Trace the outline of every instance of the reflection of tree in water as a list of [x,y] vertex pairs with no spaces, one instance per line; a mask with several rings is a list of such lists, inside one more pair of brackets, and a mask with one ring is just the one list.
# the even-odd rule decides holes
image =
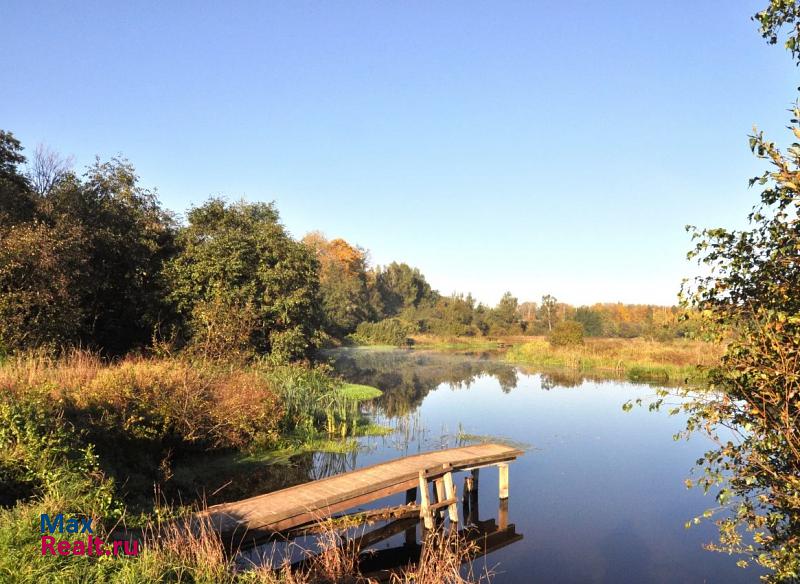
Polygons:
[[345,453],[333,452],[318,452],[314,454],[314,462],[309,475],[309,480],[315,480],[342,473],[356,469],[357,457],[357,450]]
[[452,389],[469,388],[479,376],[490,375],[496,378],[504,392],[510,392],[517,384],[517,373],[515,367],[492,358],[490,354],[450,354],[405,350],[339,349],[325,352],[325,356],[331,359],[337,372],[350,382],[372,385],[382,390],[384,394],[378,402],[387,416],[402,416],[415,410],[430,391],[445,383]]
[[[616,374],[612,371],[594,372],[586,372],[575,369],[541,369],[519,366],[519,372],[525,375],[539,376],[542,390],[550,390],[556,388],[573,388],[582,386],[585,382],[618,384],[627,381],[626,377],[621,373]],[[680,382],[669,382],[661,380],[638,380],[631,382],[637,385],[646,385],[659,388],[680,385]]]
[[566,370],[568,371],[553,371],[540,374],[540,380],[541,388],[545,390],[550,390],[556,387],[562,387],[566,388],[582,386],[586,378],[578,372]]

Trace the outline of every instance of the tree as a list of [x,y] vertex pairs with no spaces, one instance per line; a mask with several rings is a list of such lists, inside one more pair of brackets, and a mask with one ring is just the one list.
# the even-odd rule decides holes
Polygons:
[[[690,228],[697,243],[690,255],[709,267],[709,276],[699,278],[684,287],[685,303],[705,316],[707,329],[730,340],[720,366],[711,372],[712,392],[690,401],[685,408],[690,413],[687,430],[706,429],[719,444],[700,461],[705,472],[697,482],[706,489],[721,486],[717,499],[730,513],[719,520],[720,542],[715,549],[751,555],[756,562],[773,571],[771,582],[796,581],[800,576],[800,254],[800,144],[795,142],[783,153],[759,131],[750,137],[750,147],[756,155],[772,164],[773,169],[751,180],[750,184],[764,186],[760,202],[749,215],[750,229],[735,232],[723,228],[699,230]],[[800,140],[800,108],[795,108],[791,128],[796,139]],[[720,426],[733,431],[733,439],[723,439],[718,433]],[[754,535],[743,537],[742,531],[753,531]]]
[[[0,254],[0,289],[2,293],[0,335],[7,351],[44,344],[59,346],[78,344],[95,348],[111,354],[119,354],[149,342],[157,325],[169,317],[160,267],[172,249],[173,230],[171,217],[162,210],[154,193],[140,187],[133,168],[127,161],[116,159],[103,163],[97,161],[81,179],[69,171],[50,179],[41,194],[34,193],[30,180],[19,172],[17,166],[24,162],[19,144],[10,134],[3,134],[0,192],[0,240],[3,248]],[[61,160],[54,153],[51,160]]]
[[601,336],[603,333],[603,322],[601,314],[589,307],[584,306],[577,309],[575,315],[575,320],[580,323],[581,323],[587,336]]
[[489,334],[498,335],[502,335],[517,334],[521,333],[521,320],[518,311],[518,299],[509,292],[505,292],[497,306],[487,314],[487,322],[489,326]]
[[17,222],[31,220],[34,214],[36,203],[30,188],[30,184],[26,176],[20,172],[19,168],[26,160],[22,153],[22,147],[20,143],[11,132],[0,130],[0,226],[6,226]]
[[406,309],[419,307],[424,301],[434,302],[437,296],[433,291],[420,271],[404,263],[393,262],[384,268],[378,267],[375,271],[375,286],[382,305],[383,312],[382,316],[387,317],[396,316]]
[[309,247],[292,239],[279,222],[279,216],[273,204],[240,202],[229,204],[220,199],[212,199],[188,212],[188,225],[181,230],[178,239],[180,252],[168,265],[167,272],[171,285],[171,297],[186,323],[186,332],[195,347],[209,357],[223,356],[232,333],[254,353],[269,354],[281,360],[303,357],[314,346],[322,318],[319,299],[318,261]]
[[785,48],[790,51],[796,62],[800,63],[800,27],[798,23],[800,19],[800,7],[796,0],[770,0],[768,7],[754,15],[753,19],[759,23],[761,35],[771,44],[776,44],[783,28],[787,25],[790,31],[784,43]]
[[85,269],[77,275],[79,292],[78,300],[86,315],[81,338],[82,344],[97,347],[111,354],[120,354],[150,341],[157,326],[172,319],[170,308],[166,302],[167,290],[162,271],[164,263],[174,252],[175,227],[173,217],[162,209],[155,192],[141,187],[132,164],[124,159],[114,158],[105,162],[97,161],[89,167],[80,180],[70,174],[63,176],[42,200],[41,206],[50,224],[66,233],[73,227],[80,231],[86,256]]
[[552,331],[554,320],[556,316],[555,311],[557,304],[557,299],[549,294],[542,297],[540,310],[541,310],[547,323],[548,331]]
[[87,256],[84,252],[82,234],[74,226],[56,229],[40,222],[17,223],[0,229],[0,354],[15,350],[48,347],[55,349],[74,343],[78,340],[86,319],[85,309],[80,302],[79,274],[86,269]]
[[41,197],[44,197],[51,193],[58,183],[65,179],[70,173],[72,169],[72,159],[63,157],[55,151],[44,145],[39,145],[34,152],[27,175],[33,191]]
[[302,241],[313,249],[319,263],[320,290],[325,321],[325,331],[336,337],[341,338],[355,331],[358,324],[367,320],[372,316],[366,268],[367,259],[364,250],[351,245],[343,239],[335,239],[329,242],[319,231],[308,234]]

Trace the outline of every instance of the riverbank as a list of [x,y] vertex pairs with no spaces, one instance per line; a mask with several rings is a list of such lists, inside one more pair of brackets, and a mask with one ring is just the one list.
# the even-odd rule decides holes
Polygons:
[[705,380],[709,368],[717,364],[724,351],[724,346],[701,341],[678,339],[664,342],[641,339],[597,338],[586,339],[582,345],[554,347],[543,337],[536,337],[526,342],[513,345],[505,354],[505,360],[512,363],[542,368],[559,368],[625,378],[634,381],[659,381],[672,383],[701,382]]
[[415,349],[436,350],[448,351],[449,350],[497,350],[509,346],[513,343],[520,343],[519,337],[497,338],[493,338],[477,336],[451,336],[447,337],[441,336],[417,334],[410,337],[412,343],[410,346]]
[[[343,383],[325,367],[305,364],[229,363],[198,361],[185,358],[129,358],[109,363],[87,352],[74,352],[60,359],[31,355],[7,358],[0,366],[0,581],[24,582],[120,581],[131,583],[159,581],[216,582],[283,582],[281,571],[240,572],[222,553],[223,545],[209,533],[199,540],[189,533],[171,541],[144,542],[138,555],[124,558],[46,556],[40,553],[39,515],[92,518],[93,536],[108,541],[118,526],[145,529],[204,503],[185,498],[200,494],[176,491],[176,462],[189,455],[204,458],[220,453],[285,458],[309,450],[352,448],[353,437],[380,430],[360,415],[360,404],[382,395],[375,387]],[[84,535],[60,534],[73,545]],[[315,581],[300,575],[293,582]]]

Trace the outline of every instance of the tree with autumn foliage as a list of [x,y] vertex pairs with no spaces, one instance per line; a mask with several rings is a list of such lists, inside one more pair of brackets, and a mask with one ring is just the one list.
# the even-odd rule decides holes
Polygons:
[[368,284],[366,251],[352,245],[340,237],[329,241],[319,232],[312,232],[302,239],[303,243],[313,250],[319,264],[319,280],[324,318],[324,328],[327,333],[337,338],[341,338],[355,331],[359,323],[369,320],[372,316]]
[[[736,231],[720,228],[698,230],[690,227],[696,245],[689,255],[709,268],[706,275],[683,287],[684,303],[701,314],[707,330],[730,341],[720,365],[710,372],[711,391],[700,396],[689,394],[683,409],[689,414],[687,433],[700,430],[709,434],[717,446],[698,461],[701,476],[688,484],[716,490],[720,508],[706,515],[715,515],[721,538],[710,548],[748,556],[740,565],[752,561],[771,571],[764,579],[770,582],[800,582],[800,107],[794,108],[790,127],[794,140],[784,151],[756,130],[749,140],[753,153],[772,167],[749,182],[762,188],[759,202],[749,215],[749,229]],[[794,0],[773,0],[767,9],[756,15],[762,33],[772,44],[776,42],[782,26],[789,25],[791,32],[785,45],[800,62],[797,40],[800,29],[800,4]]]

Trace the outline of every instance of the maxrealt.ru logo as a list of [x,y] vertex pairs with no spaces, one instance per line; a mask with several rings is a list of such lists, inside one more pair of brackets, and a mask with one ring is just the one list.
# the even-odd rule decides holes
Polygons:
[[[95,536],[92,525],[93,519],[84,517],[72,517],[66,518],[60,513],[51,518],[49,514],[42,514],[40,522],[41,540],[41,555],[74,556],[116,556],[122,554],[129,556],[137,556],[139,552],[138,541],[123,541],[117,540],[106,542],[102,539]],[[86,539],[58,539],[52,535],[43,535],[47,533],[52,534],[86,534]]]

